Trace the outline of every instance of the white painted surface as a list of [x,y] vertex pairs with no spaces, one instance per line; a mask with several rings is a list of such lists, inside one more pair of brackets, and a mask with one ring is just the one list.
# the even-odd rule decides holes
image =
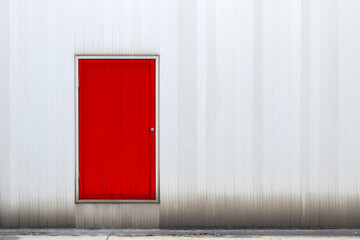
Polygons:
[[[0,227],[152,228],[213,227],[360,227],[360,124],[360,2],[356,0],[241,0],[196,0],[167,1],[163,0],[86,0],[47,1],[43,0],[1,0],[0,108],[1,112],[0,158]],[[74,63],[74,54],[160,54],[160,204],[75,204]]]

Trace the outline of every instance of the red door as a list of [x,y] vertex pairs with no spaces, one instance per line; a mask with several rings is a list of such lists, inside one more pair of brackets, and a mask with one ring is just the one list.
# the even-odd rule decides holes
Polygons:
[[155,59],[78,59],[79,79],[79,199],[155,199],[155,71]]

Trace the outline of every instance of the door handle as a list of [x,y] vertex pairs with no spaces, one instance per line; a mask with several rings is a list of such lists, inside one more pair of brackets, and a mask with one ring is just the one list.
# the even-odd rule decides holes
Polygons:
[[150,128],[150,131],[153,132],[156,130],[154,128]]

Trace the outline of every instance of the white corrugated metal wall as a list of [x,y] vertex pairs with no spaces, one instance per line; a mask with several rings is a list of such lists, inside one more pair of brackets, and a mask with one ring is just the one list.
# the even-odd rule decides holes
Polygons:
[[[0,158],[0,227],[158,228],[207,227],[305,227],[360,227],[360,50],[360,0],[171,0],[66,0],[2,0],[0,4]],[[160,204],[74,204],[75,149],[74,126],[74,54],[160,54]]]

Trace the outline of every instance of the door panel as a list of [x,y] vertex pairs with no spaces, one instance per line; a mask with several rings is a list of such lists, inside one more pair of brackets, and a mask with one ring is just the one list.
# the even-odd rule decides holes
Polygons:
[[78,65],[79,77],[79,199],[155,199],[155,131],[150,130],[155,127],[155,59],[79,59]]

